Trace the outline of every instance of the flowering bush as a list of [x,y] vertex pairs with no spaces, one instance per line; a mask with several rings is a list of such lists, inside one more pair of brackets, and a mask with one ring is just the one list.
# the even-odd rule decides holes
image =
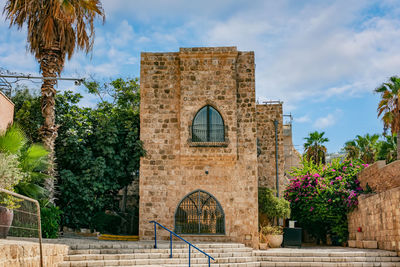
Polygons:
[[347,213],[356,207],[358,203],[357,198],[363,191],[358,180],[356,175],[364,168],[368,166],[360,161],[343,161],[337,160],[332,163],[325,165],[316,165],[311,162],[303,161],[302,167],[295,169],[292,173],[293,177],[285,191],[285,197],[291,204],[292,218],[296,220],[311,234],[317,238],[317,242],[321,241],[326,244],[326,235],[331,233],[331,236],[336,237],[339,242],[346,242],[348,237],[347,222]]

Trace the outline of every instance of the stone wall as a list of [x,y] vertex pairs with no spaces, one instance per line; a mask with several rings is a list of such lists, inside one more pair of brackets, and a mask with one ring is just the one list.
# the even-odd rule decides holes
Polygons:
[[[377,194],[360,196],[358,199],[359,203],[358,207],[348,215],[349,227],[349,240],[358,240],[356,246],[361,247],[361,241],[377,241],[378,248],[383,249],[396,251],[400,253],[400,187],[399,187]],[[358,233],[357,230],[360,226],[362,230],[362,234]],[[358,236],[362,235],[361,238]]]
[[259,187],[266,187],[276,189],[276,178],[275,131],[274,120],[278,120],[278,167],[280,196],[281,195],[287,182],[286,178],[284,176],[284,164],[285,162],[283,140],[283,127],[282,104],[280,101],[279,103],[263,104],[257,104],[257,137],[261,154],[258,157],[258,183]]
[[[220,47],[216,48],[182,48],[176,53],[141,53],[141,138],[148,155],[141,159],[140,178],[140,198],[139,235],[142,240],[153,239],[153,225],[148,221],[156,220],[170,229],[174,229],[174,215],[178,204],[188,193],[200,189],[210,193],[220,202],[225,214],[225,235],[222,239],[243,243],[254,247],[258,246],[257,167],[255,95],[254,52],[240,52],[234,47]],[[225,142],[212,146],[198,146],[191,142],[190,131],[192,121],[198,110],[207,104],[216,108],[223,118],[225,126]],[[195,240],[217,240],[212,236],[196,236]],[[159,231],[164,238],[168,238],[168,232]]]
[[[381,161],[375,163],[362,171],[358,176],[362,186],[365,189],[367,183],[376,193],[365,195],[361,195],[358,199],[359,203],[357,208],[348,215],[349,226],[349,244],[359,247],[363,246],[363,242],[368,242],[375,241],[380,249],[392,250],[396,251],[400,254],[400,164],[399,160],[387,165]],[[362,232],[357,231],[360,226]]]
[[[0,266],[9,267],[40,267],[40,252],[38,243],[30,242],[26,241],[6,240],[0,240]],[[43,266],[48,267],[57,267],[58,263],[62,262],[64,257],[68,254],[68,246],[59,244],[43,244]]]
[[367,184],[376,192],[383,192],[390,189],[400,186],[400,160],[398,160],[386,165],[384,161],[378,161],[373,164],[367,168],[366,168],[358,175],[358,179],[360,182],[362,187],[365,189]]
[[10,124],[12,124],[13,120],[14,112],[14,105],[0,90],[0,132],[5,131]]

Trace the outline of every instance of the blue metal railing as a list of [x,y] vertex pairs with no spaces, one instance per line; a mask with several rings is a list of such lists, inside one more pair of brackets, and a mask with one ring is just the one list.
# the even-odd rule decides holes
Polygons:
[[168,231],[170,234],[170,258],[172,258],[172,237],[173,235],[180,239],[189,245],[189,266],[191,266],[191,247],[195,248],[196,249],[203,254],[208,257],[208,264],[210,267],[211,263],[210,261],[211,259],[215,261],[215,259],[211,256],[186,240],[174,232],[165,227],[159,223],[155,221],[150,221],[150,223],[154,223],[155,244],[153,248],[157,248],[157,225]]

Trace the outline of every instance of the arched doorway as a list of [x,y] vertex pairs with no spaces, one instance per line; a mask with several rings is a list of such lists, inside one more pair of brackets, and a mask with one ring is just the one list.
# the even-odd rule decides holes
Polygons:
[[225,218],[223,210],[221,206],[214,196],[202,190],[196,190],[185,196],[179,203],[175,213],[175,232],[179,234],[225,234]]

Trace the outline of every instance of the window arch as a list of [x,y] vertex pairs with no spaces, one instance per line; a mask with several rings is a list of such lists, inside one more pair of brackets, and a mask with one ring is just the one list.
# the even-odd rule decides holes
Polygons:
[[193,120],[192,127],[192,142],[225,142],[224,123],[222,117],[218,111],[210,105],[206,105],[198,111]]
[[179,234],[225,234],[225,218],[223,210],[216,198],[204,191],[200,190],[196,190],[183,198],[178,205],[175,214],[175,232]]

